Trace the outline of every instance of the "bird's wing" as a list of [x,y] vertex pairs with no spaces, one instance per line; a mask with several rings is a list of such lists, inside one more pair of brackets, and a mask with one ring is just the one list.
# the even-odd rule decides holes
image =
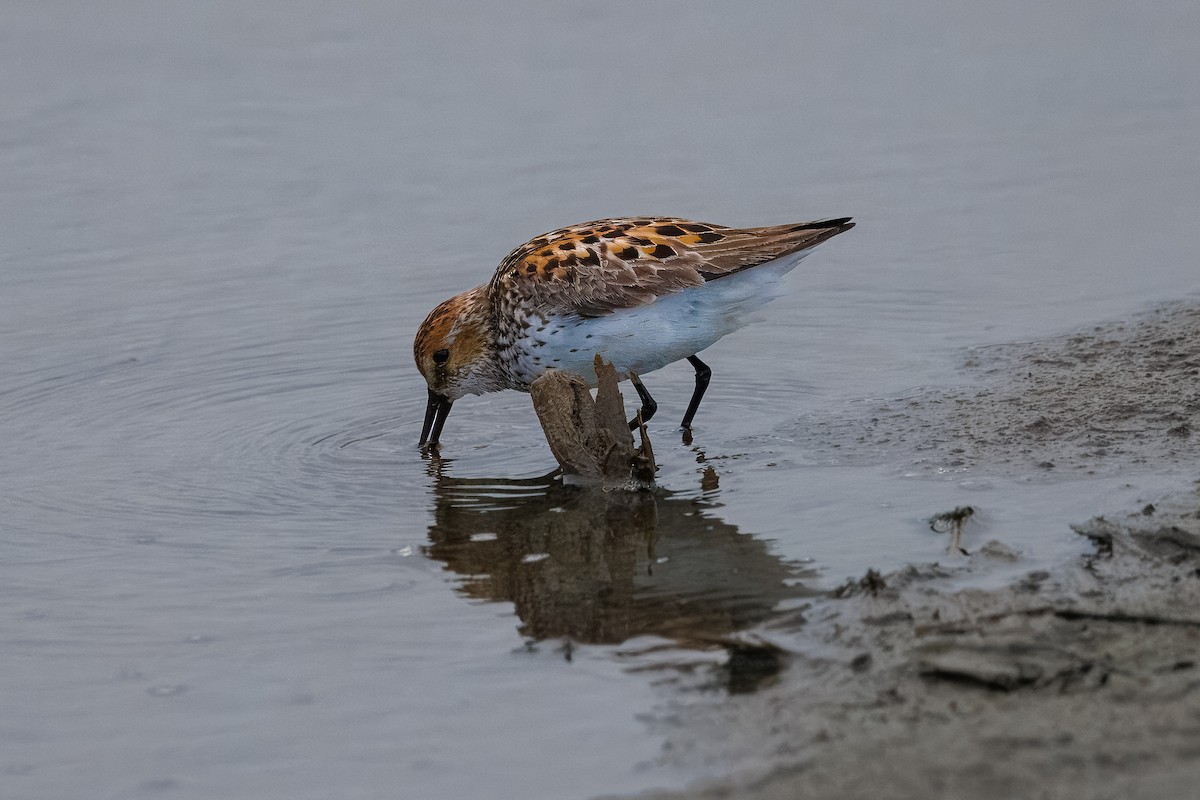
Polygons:
[[738,229],[674,218],[623,218],[599,220],[555,230],[518,247],[501,262],[491,283],[492,298],[502,306],[521,305],[555,313],[573,313],[583,316],[601,316],[619,309],[643,306],[674,292],[705,283],[814,246],[854,226],[848,218],[794,224]]

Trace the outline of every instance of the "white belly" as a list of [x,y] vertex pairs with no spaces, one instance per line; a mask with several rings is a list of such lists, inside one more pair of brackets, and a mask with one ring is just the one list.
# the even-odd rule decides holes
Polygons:
[[522,342],[519,370],[531,380],[549,368],[578,372],[595,385],[594,360],[596,354],[613,363],[624,379],[630,371],[642,375],[702,351],[727,334],[754,321],[754,312],[779,295],[782,276],[792,269],[809,251],[766,263],[736,274],[668,295],[649,305],[617,311],[602,317],[584,318],[572,316],[550,318],[542,331]]

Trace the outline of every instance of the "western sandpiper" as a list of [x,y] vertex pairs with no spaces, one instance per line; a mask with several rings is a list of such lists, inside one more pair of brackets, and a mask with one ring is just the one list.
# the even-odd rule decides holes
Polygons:
[[853,227],[849,218],[751,228],[732,228],[680,219],[639,217],[600,220],[562,228],[537,237],[513,250],[500,264],[490,282],[453,297],[436,307],[419,327],[414,344],[415,363],[428,383],[428,404],[419,445],[435,448],[452,404],[462,396],[511,389],[526,391],[536,378],[551,368],[575,372],[594,382],[594,357],[598,354],[615,365],[620,375],[631,380],[640,397],[643,421],[651,418],[657,406],[638,376],[686,358],[695,369],[695,387],[681,425],[689,429],[712,373],[696,354],[750,321],[750,313],[777,295],[781,278],[818,244]]

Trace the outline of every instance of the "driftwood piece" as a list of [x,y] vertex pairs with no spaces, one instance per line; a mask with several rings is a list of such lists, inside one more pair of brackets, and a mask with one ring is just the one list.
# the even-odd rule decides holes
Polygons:
[[651,444],[638,414],[641,446],[635,448],[632,434],[626,421],[623,398],[618,389],[618,376],[612,364],[605,364],[597,354],[595,362],[599,390],[594,401],[584,379],[577,374],[553,370],[534,381],[530,388],[533,404],[552,452],[569,480],[575,483],[599,485],[605,489],[647,489],[654,485],[655,466]]

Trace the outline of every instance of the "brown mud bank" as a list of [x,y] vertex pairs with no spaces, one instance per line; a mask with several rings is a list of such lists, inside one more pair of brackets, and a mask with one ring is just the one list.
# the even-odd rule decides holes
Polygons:
[[[971,557],[879,575],[873,571],[756,633],[789,653],[790,665],[776,684],[751,695],[681,699],[668,713],[668,741],[660,760],[724,776],[685,791],[645,795],[658,800],[700,798],[1106,798],[1194,796],[1200,783],[1200,490],[1193,490],[1082,522],[1062,534],[1087,536],[1091,552],[1075,561],[1029,572],[1002,589],[969,588],[975,579],[1003,565],[1020,566],[1021,556],[1002,542],[971,542],[971,519],[963,518]],[[836,417],[802,419],[798,427],[819,457],[837,462],[884,450],[933,471],[968,466],[976,473],[1077,477],[1131,469],[1170,477],[1171,486],[1190,472],[1200,476],[1200,308],[1176,305],[1133,320],[1054,340],[973,350],[965,366],[981,378],[976,385],[869,403]]]
[[837,413],[802,416],[785,431],[815,459],[829,463],[874,463],[899,458],[920,472],[976,469],[999,475],[1048,473],[1061,476],[1113,474],[1123,470],[1189,467],[1200,463],[1200,305],[1172,305],[1132,319],[1042,341],[977,347],[966,352],[963,364],[966,385],[920,391],[903,397],[855,402]]

